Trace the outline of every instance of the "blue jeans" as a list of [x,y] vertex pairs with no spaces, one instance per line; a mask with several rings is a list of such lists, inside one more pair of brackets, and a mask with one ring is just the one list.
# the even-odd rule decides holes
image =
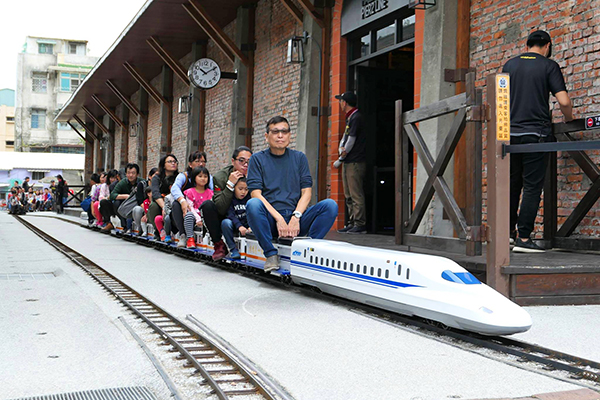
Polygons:
[[[272,245],[272,238],[278,236],[278,232],[275,220],[268,211],[260,199],[253,198],[248,201],[246,207],[247,217],[251,230],[257,238],[266,258],[277,254],[277,249]],[[300,220],[300,229],[299,236],[306,236],[316,239],[322,239],[330,230],[338,214],[338,207],[336,202],[330,199],[326,199],[307,209],[303,214]],[[288,210],[284,211],[279,211],[284,218],[286,222],[290,221],[294,210]]]
[[237,228],[233,224],[231,220],[226,218],[222,221],[221,226],[222,234],[224,238],[229,250],[233,250],[236,247],[234,239],[234,235],[237,231]]

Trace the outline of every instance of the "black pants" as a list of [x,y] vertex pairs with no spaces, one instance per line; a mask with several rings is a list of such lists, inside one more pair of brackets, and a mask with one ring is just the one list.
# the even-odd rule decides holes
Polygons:
[[[529,238],[534,228],[535,221],[539,207],[541,195],[544,184],[545,175],[547,164],[547,153],[517,153],[510,155],[510,230],[513,231],[517,226],[519,237],[525,240]],[[510,144],[529,144],[549,141],[534,135],[527,135],[523,136],[511,136]]]
[[[201,205],[200,210],[202,213],[203,219],[211,237],[211,240],[215,243],[222,240],[221,221],[215,204],[211,200],[207,200]],[[180,203],[176,200],[173,204],[173,208],[171,214],[173,222],[179,232],[185,232],[184,225],[184,217]]]
[[[122,200],[116,200],[113,202],[107,199],[105,199],[100,201],[99,206],[99,211],[102,216],[104,223],[110,223],[110,216],[117,216],[116,210],[118,209],[122,202]],[[125,229],[127,229],[127,220],[119,216],[121,222],[121,226]]]

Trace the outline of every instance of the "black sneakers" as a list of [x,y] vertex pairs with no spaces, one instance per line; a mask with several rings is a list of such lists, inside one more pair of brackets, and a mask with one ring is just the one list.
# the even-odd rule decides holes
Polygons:
[[526,241],[522,240],[521,238],[517,238],[515,242],[515,245],[513,249],[513,252],[522,253],[540,253],[545,251],[546,250],[534,243],[531,239]]
[[365,234],[367,230],[365,225],[362,226],[355,226],[348,230],[347,233],[350,234]]
[[353,225],[349,225],[347,226],[343,227],[345,228],[339,229],[336,231],[339,233],[346,233],[353,228]]

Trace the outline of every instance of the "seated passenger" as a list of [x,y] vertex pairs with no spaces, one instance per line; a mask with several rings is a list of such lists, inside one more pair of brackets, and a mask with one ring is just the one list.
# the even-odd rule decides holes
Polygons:
[[158,171],[152,178],[151,183],[153,199],[147,214],[147,217],[150,223],[154,225],[155,233],[157,236],[160,231],[155,224],[156,218],[158,215],[162,215],[164,204],[164,197],[170,193],[170,176],[176,177],[178,174],[178,161],[175,155],[168,153],[159,160]]
[[234,188],[234,196],[232,200],[227,214],[227,218],[223,220],[221,225],[224,238],[233,259],[240,259],[241,257],[234,240],[234,234],[238,232],[244,237],[247,233],[251,232],[247,220],[246,209],[246,205],[250,197],[245,177],[239,179]]
[[136,201],[137,205],[133,208],[132,212],[132,216],[134,221],[134,229],[132,230],[132,234],[136,234],[135,230],[137,229],[137,234],[143,234],[143,236],[147,236],[147,231],[146,220],[142,225],[142,218],[146,215],[148,211],[148,207],[144,208],[143,204],[149,199],[150,203],[152,202],[152,196],[149,197],[147,189],[150,187],[150,183],[153,177],[157,172],[159,168],[152,168],[149,173],[147,181],[140,181],[137,186],[136,191]]
[[88,216],[88,224],[92,224],[95,219],[96,219],[93,210],[93,195],[98,193],[100,185],[100,175],[95,173],[91,175],[90,180],[91,187],[90,194],[90,206],[87,212]]
[[[206,167],[206,152],[196,151],[189,155],[188,160],[188,166],[186,170],[178,174],[171,190],[174,200],[171,216],[172,229],[179,232],[179,236],[178,247],[184,247],[186,239],[184,225],[184,216],[188,213],[187,202],[183,193],[189,189],[195,187],[195,183],[191,179],[191,175],[193,170],[198,167]],[[208,201],[203,203],[201,211],[214,243],[219,247],[219,242],[224,245],[221,239],[220,222],[218,219],[216,208],[212,201]],[[213,191],[213,176],[211,175],[208,187]],[[218,251],[214,251],[213,258],[218,255]],[[210,230],[210,227],[219,229]],[[226,256],[226,253],[220,257]]]
[[[162,210],[162,214],[155,217],[155,225],[158,231],[157,234],[160,235],[160,240],[167,243],[172,242],[171,234],[172,230],[172,215],[173,205],[175,202],[173,195],[170,193],[164,197],[164,205]],[[167,180],[168,180],[171,189],[174,183],[174,176],[170,176]]]
[[204,167],[197,167],[192,171],[191,180],[195,183],[195,187],[188,189],[184,192],[185,197],[188,204],[188,211],[184,218],[184,227],[187,240],[186,244],[187,248],[196,248],[196,245],[194,237],[194,228],[197,226],[202,228],[202,219],[200,215],[200,208],[204,202],[211,199],[213,195],[213,191],[208,188],[210,177],[208,170]]
[[[133,190],[142,179],[138,177],[139,171],[139,166],[133,162],[126,165],[126,178],[118,182],[111,191],[109,199],[102,200],[100,203],[100,211],[105,221],[108,221],[107,225],[101,230],[105,232],[110,232],[114,227],[110,220],[111,216],[117,215],[116,211],[123,201],[127,200],[127,199]],[[124,230],[128,229],[128,222],[125,218],[119,217]]]
[[150,205],[152,201],[152,187],[146,187],[144,191],[146,197],[141,206],[139,206],[143,211],[143,216],[140,218],[141,236],[145,238],[148,234],[147,227],[148,218],[147,220],[147,213]]
[[312,180],[306,155],[299,151],[288,149],[291,136],[289,122],[283,116],[277,116],[267,122],[265,135],[269,148],[257,153],[250,159],[247,182],[252,197],[247,204],[247,216],[250,227],[257,238],[266,258],[264,270],[268,272],[279,268],[278,252],[271,242],[274,235],[281,237],[308,236],[314,239],[322,239],[331,228],[336,218],[338,210],[337,204],[331,199],[324,200],[308,208],[312,193]]

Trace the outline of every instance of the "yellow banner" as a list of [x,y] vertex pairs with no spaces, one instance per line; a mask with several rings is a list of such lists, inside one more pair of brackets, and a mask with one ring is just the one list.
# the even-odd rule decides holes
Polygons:
[[498,74],[496,78],[496,131],[498,141],[510,141],[510,80],[508,74]]

